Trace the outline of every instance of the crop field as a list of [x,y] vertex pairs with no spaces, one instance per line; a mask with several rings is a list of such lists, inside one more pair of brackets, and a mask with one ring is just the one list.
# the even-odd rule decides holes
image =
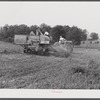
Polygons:
[[100,89],[100,52],[97,48],[95,49],[83,48],[79,46],[74,48],[73,52],[68,58],[64,57],[46,56],[42,56],[26,54],[23,53],[23,48],[17,45],[12,44],[3,42],[0,42],[0,88],[11,89],[11,88],[14,89],[22,88],[27,89]]
[[99,49],[100,51],[100,43],[97,44],[95,43],[84,42],[86,43],[82,44],[79,46],[77,46],[81,48],[92,49]]

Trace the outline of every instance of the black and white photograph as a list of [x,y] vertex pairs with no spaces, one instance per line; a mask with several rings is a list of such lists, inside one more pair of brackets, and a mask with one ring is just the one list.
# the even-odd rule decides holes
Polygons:
[[[75,90],[99,90],[100,88],[100,2],[45,2],[47,1],[41,2],[31,2],[33,1],[27,2],[18,1],[2,2],[0,0],[0,89],[39,89],[43,90],[48,89],[70,90],[68,89]],[[54,93],[58,93],[62,91],[52,91]]]

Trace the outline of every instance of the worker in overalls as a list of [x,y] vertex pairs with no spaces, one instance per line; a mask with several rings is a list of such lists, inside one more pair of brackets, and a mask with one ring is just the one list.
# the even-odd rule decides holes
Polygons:
[[64,43],[65,39],[61,36],[60,35],[59,43]]
[[47,31],[43,34],[46,36],[49,36],[49,33]]

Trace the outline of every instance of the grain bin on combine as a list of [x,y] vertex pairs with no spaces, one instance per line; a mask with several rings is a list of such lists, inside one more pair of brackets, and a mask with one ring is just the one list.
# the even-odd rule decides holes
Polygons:
[[39,54],[43,54],[48,52],[48,48],[50,44],[50,38],[47,36],[42,34],[42,32],[38,29],[35,35],[32,31],[30,34],[31,35],[15,35],[14,40],[15,44],[21,45],[24,49],[24,51],[23,49],[24,53],[32,53]]
[[[24,49],[24,51],[23,49],[24,53],[31,53],[41,55],[49,54],[52,53],[50,54],[57,52],[59,52],[56,47],[54,43],[54,45],[50,44],[50,38],[47,33],[43,35],[41,31],[38,29],[37,28],[36,34],[33,32],[30,33],[30,35],[15,35],[14,40],[15,44],[21,45]],[[72,50],[71,43],[68,42],[67,44],[67,41],[64,41],[64,43],[61,43],[57,42],[59,43],[59,47],[62,48],[68,52],[70,52],[71,54]]]

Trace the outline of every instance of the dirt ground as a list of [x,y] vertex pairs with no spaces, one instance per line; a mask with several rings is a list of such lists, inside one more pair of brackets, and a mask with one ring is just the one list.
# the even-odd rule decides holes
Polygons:
[[[22,52],[22,48],[19,46],[14,45],[12,44],[1,42],[0,45],[0,88],[12,88],[16,89],[20,88],[31,89],[82,89],[95,88],[99,89],[100,87],[99,82],[100,79],[96,79],[99,81],[96,83],[93,83],[95,79],[93,78],[95,77],[87,77],[86,74],[82,73],[82,70],[83,72],[84,70],[84,68],[88,67],[89,62],[93,60],[94,62],[95,60],[97,64],[98,63],[100,62],[100,51],[96,49],[75,48],[74,49],[73,54],[69,57],[68,58],[49,56],[50,57],[44,56],[31,55],[23,54]],[[82,67],[81,71],[77,72],[77,73],[72,70],[78,67],[78,68]],[[91,81],[92,79],[92,83],[91,85]],[[97,76],[100,77],[100,75]],[[88,70],[87,68],[86,70]]]

